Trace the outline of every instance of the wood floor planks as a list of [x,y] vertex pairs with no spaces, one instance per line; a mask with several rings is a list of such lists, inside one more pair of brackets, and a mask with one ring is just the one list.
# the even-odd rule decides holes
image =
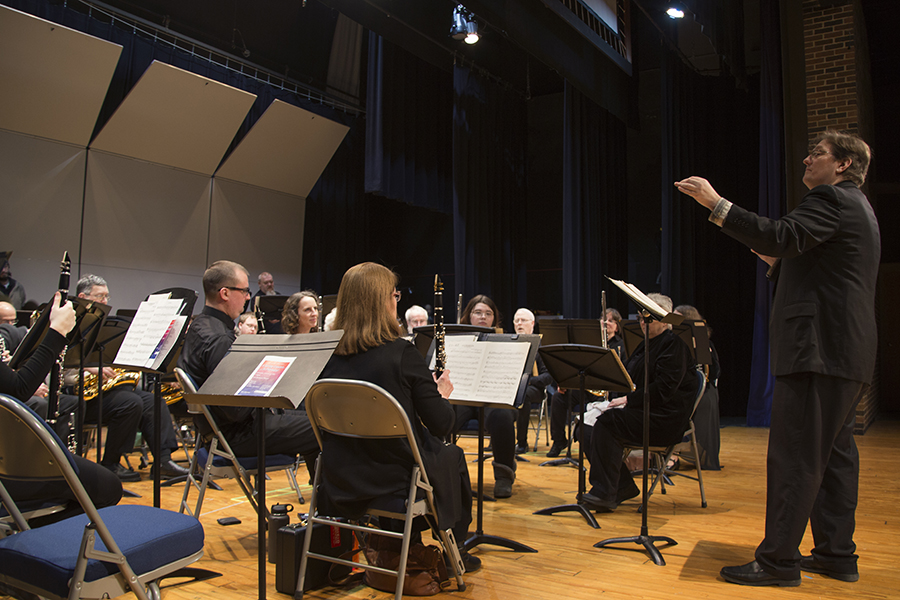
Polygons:
[[[639,535],[641,520],[635,500],[624,504],[615,513],[596,515],[602,529],[592,530],[576,512],[536,517],[533,510],[574,501],[578,472],[572,467],[540,467],[547,446],[525,456],[530,462],[520,464],[512,499],[485,503],[484,533],[503,536],[535,547],[538,554],[519,553],[484,545],[473,552],[483,560],[483,570],[466,576],[466,592],[444,592],[444,596],[475,600],[520,599],[597,599],[623,600],[676,598],[723,599],[740,598],[767,600],[786,598],[882,599],[900,597],[900,551],[895,544],[900,534],[897,506],[900,482],[893,474],[900,441],[900,422],[876,422],[864,436],[857,436],[861,459],[860,496],[856,532],[861,580],[851,585],[817,575],[804,574],[800,588],[750,588],[726,583],[717,576],[722,565],[747,563],[762,535],[765,512],[765,458],[767,430],[728,426],[722,430],[721,472],[704,472],[709,507],[701,508],[697,483],[679,477],[665,495],[656,494],[650,499],[649,533],[670,536],[679,544],[660,548],[667,564],[657,567],[638,546],[597,549],[592,545],[604,538]],[[166,581],[162,590],[165,600],[231,599],[257,597],[256,517],[235,484],[222,480],[223,492],[208,491],[201,520],[206,532],[206,550],[198,566],[221,573],[221,577],[199,582]],[[347,588],[327,588],[306,593],[306,598],[374,599],[385,600],[393,596],[359,585]],[[268,484],[268,503],[289,502],[295,505],[292,522],[306,505],[298,505],[280,472]],[[153,489],[146,480],[126,486],[144,497],[123,502],[150,503]],[[163,488],[162,507],[176,510],[183,488]],[[275,591],[275,566],[268,565],[268,599],[290,598]],[[216,518],[236,515],[242,523],[225,527],[217,524]],[[806,553],[812,544],[809,532],[801,549]],[[297,479],[305,483],[307,476],[302,468]],[[493,486],[489,468],[486,491]],[[470,463],[470,474],[475,478],[476,466]],[[309,498],[309,487],[304,485],[304,495]]]

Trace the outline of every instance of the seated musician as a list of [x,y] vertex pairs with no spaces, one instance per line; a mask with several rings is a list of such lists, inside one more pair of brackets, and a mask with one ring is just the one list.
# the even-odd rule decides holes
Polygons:
[[[550,430],[552,445],[546,456],[553,458],[557,457],[568,445],[568,437],[566,431],[567,424],[566,420],[570,410],[575,411],[580,410],[582,398],[580,389],[569,389],[561,388],[553,395],[550,402]],[[621,355],[623,348],[623,338],[620,330],[621,314],[614,308],[606,308],[604,322],[607,332],[607,347]],[[600,399],[597,395],[585,392],[585,401],[590,403]]]
[[[485,427],[490,436],[494,459],[492,464],[495,482],[493,493],[494,498],[506,498],[512,496],[512,486],[515,480],[517,465],[515,455],[515,411],[506,408],[488,407],[485,411]],[[493,300],[484,295],[476,295],[469,301],[460,318],[460,323],[497,328],[500,322],[499,312]],[[478,417],[477,408],[458,405],[455,431],[459,430],[469,421]]]
[[428,325],[428,312],[422,307],[418,305],[413,305],[407,309],[404,315],[408,334],[412,336],[416,327]]
[[[234,323],[241,313],[245,301],[250,295],[247,270],[239,264],[229,261],[216,261],[203,274],[205,305],[201,313],[194,318],[187,332],[178,364],[193,380],[199,388],[209,377],[230,349],[236,338]],[[303,455],[312,476],[318,445],[304,409],[295,409],[280,414],[264,411],[266,434],[266,451],[271,454]],[[257,440],[256,409],[249,407],[209,406],[210,410],[233,450],[239,456],[255,456],[257,452]],[[195,425],[203,436],[208,438],[213,432],[204,418],[195,418]]]
[[[583,505],[601,512],[613,511],[622,501],[638,496],[640,492],[623,460],[624,444],[641,444],[643,433],[644,376],[646,352],[642,341],[624,365],[637,389],[629,394],[610,400],[610,407],[624,407],[619,410],[608,410],[598,417],[590,433],[587,455],[590,461],[589,481],[592,487],[582,498]],[[697,379],[691,371],[693,361],[689,347],[671,331],[671,326],[652,319],[648,326],[642,319],[641,328],[648,331],[652,365],[649,375],[650,427],[649,445],[669,445],[681,441],[689,420],[697,390]],[[672,309],[672,300],[660,294],[647,295],[669,313]]]
[[[17,371],[13,371],[6,363],[0,363],[0,392],[24,402],[33,396],[66,344],[65,336],[76,324],[75,312],[70,301],[60,308],[60,297],[57,292],[53,302],[48,332],[34,352]],[[36,482],[29,482],[4,480],[3,484],[16,502],[52,500],[67,503],[63,511],[30,520],[29,524],[33,527],[51,523],[82,513],[80,505],[66,482],[57,480]],[[78,456],[72,456],[79,472],[79,479],[97,509],[117,504],[122,497],[122,485],[113,473],[94,462]]]
[[[530,425],[532,403],[540,403],[548,385],[553,385],[553,380],[538,353],[535,361],[533,373],[529,380],[525,395],[524,401],[518,412],[516,423],[517,442],[515,452],[521,454],[528,451],[528,432]],[[513,323],[516,334],[534,334],[535,314],[527,308],[519,308],[514,315]]]
[[[343,277],[337,300],[336,328],[344,331],[342,339],[319,377],[363,380],[379,385],[391,394],[405,410],[413,427],[434,492],[439,529],[452,529],[468,572],[476,571],[482,563],[462,548],[471,519],[472,495],[469,476],[463,452],[458,446],[444,444],[442,440],[452,429],[455,418],[453,408],[446,399],[453,391],[448,370],[436,379],[414,346],[402,339],[403,332],[397,320],[397,275],[385,267],[374,263],[362,263],[349,269]],[[328,501],[344,515],[359,517],[372,499],[395,493],[406,496],[413,457],[406,440],[375,441],[347,439],[326,434],[323,443],[323,489]]]
[[282,312],[281,324],[285,334],[304,334],[318,331],[318,296],[313,290],[305,290],[291,295],[285,303]]
[[[148,444],[153,438],[155,425],[153,421],[155,398],[153,393],[136,388],[138,376],[129,379],[126,370],[104,367],[103,377],[104,385],[115,378],[126,381],[103,392],[102,413],[103,423],[108,429],[104,454],[101,463],[125,481],[139,481],[140,475],[120,464],[121,455],[133,451],[136,432],[139,428]],[[162,402],[159,413],[160,449],[155,459],[159,461],[161,476],[172,477],[187,474],[187,470],[173,461],[170,454],[178,447],[168,406]],[[107,305],[110,297],[109,288],[105,279],[92,274],[87,274],[79,279],[76,288],[77,297]],[[93,400],[86,403],[85,422],[96,423],[100,412],[99,403]],[[77,370],[67,373],[67,384],[74,385],[77,381]],[[85,373],[97,376],[98,368],[87,368]]]
[[253,335],[258,333],[258,321],[256,316],[254,313],[246,312],[240,315],[237,327],[237,335]]

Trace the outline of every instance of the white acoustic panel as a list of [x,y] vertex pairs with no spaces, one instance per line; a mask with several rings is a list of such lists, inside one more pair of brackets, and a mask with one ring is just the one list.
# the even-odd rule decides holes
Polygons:
[[213,174],[256,98],[255,95],[154,60],[90,146],[94,149],[207,175]]
[[[88,269],[109,280],[116,307],[132,308],[146,295],[161,288],[184,285],[184,281],[193,281],[192,289],[196,289],[197,283],[206,267],[209,211],[209,177],[125,158],[89,151],[85,195],[82,258],[82,274]],[[109,279],[108,272],[117,274],[116,280]]]
[[99,39],[0,5],[0,117],[0,128],[86,147],[89,142],[121,52],[121,46]]
[[40,304],[49,301],[58,285],[60,262],[64,251],[68,251],[73,260],[78,258],[84,173],[85,149],[53,141],[0,131],[0,192],[2,199],[2,234],[0,238],[0,251],[12,251],[11,268],[13,277],[22,283],[29,298]]
[[275,279],[275,289],[284,295],[299,291],[302,259],[305,206],[305,199],[233,182],[218,179],[214,180],[210,221],[209,262],[223,259],[232,260],[241,264],[249,270],[250,286],[254,293],[258,290],[257,279],[261,271],[271,272]]
[[317,181],[348,131],[348,127],[276,99],[242,140],[216,173],[216,177],[253,185],[305,198]]

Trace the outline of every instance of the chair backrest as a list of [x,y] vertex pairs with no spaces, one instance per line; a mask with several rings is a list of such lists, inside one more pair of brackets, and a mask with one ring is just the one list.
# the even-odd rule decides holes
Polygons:
[[690,417],[692,421],[695,412],[705,392],[706,386],[706,377],[702,368],[698,368],[693,371],[698,380],[698,388]]
[[174,372],[177,380],[181,386],[184,392],[187,409],[190,414],[202,414],[203,412],[200,405],[190,403],[188,396],[193,394],[197,394],[197,387],[192,377],[180,367],[175,367]]
[[306,396],[306,410],[316,438],[322,448],[322,431],[345,437],[376,439],[407,438],[414,457],[424,476],[425,470],[411,424],[405,410],[391,394],[376,384],[364,381],[341,379],[321,379],[312,386]]

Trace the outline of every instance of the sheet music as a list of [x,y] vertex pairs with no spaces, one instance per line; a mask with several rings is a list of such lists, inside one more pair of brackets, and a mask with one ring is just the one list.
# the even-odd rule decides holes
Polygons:
[[663,319],[668,315],[668,311],[663,308],[632,284],[619,280],[607,277],[609,280],[637,302],[644,305],[657,319]]
[[284,376],[297,357],[266,355],[240,387],[235,395],[246,396],[269,396],[274,389]]
[[119,365],[154,368],[160,364],[177,339],[177,335],[170,335],[174,331],[181,331],[175,328],[184,323],[185,317],[179,315],[183,301],[169,298],[168,295],[153,295],[141,303],[115,358],[114,363]]
[[519,383],[530,348],[530,344],[521,343],[477,341],[475,336],[448,336],[446,340],[447,366],[454,389],[449,399],[484,401],[512,405],[515,401]]

